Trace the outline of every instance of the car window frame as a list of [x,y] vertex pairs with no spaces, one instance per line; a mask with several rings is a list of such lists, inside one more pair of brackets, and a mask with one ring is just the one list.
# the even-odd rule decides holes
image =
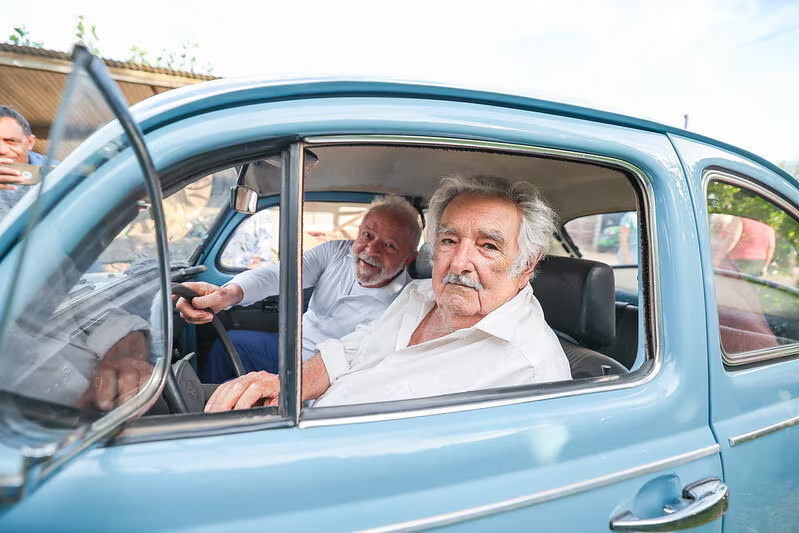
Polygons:
[[[649,235],[656,219],[656,211],[652,178],[636,165],[621,158],[591,153],[520,144],[446,137],[363,135],[329,135],[304,138],[288,146],[302,149],[340,145],[396,145],[400,146],[478,150],[499,153],[556,158],[578,163],[598,164],[623,172],[634,181],[630,184],[637,196],[641,240],[640,321],[643,325],[643,337],[639,341],[639,350],[642,344],[646,359],[640,367],[626,374],[544,384],[537,384],[443,395],[437,397],[347,406],[304,408],[298,405],[296,416],[293,420],[263,413],[257,409],[212,414],[171,415],[163,420],[141,419],[130,424],[114,443],[125,444],[194,436],[206,436],[291,427],[304,428],[423,417],[438,414],[462,412],[639,387],[651,381],[659,374],[663,364],[659,272],[654,263],[658,248],[656,235]],[[257,154],[236,146],[228,148],[231,152],[248,155],[216,167],[229,166],[260,158],[267,150]],[[299,283],[297,342],[300,347],[302,297]],[[301,379],[293,379],[293,398],[300,398]],[[301,247],[300,243],[296,274],[301,281]],[[281,240],[290,227],[284,225],[283,212],[281,207]],[[293,224],[292,235],[296,232],[301,241],[302,229],[300,224]],[[224,156],[224,150],[214,152],[218,163]],[[298,176],[300,187],[304,182],[304,176]],[[263,142],[265,146],[276,146],[273,142]],[[285,352],[281,349],[281,363],[285,358]],[[297,350],[297,365],[302,354]],[[197,168],[195,162],[195,172],[208,172]]]
[[[705,216],[708,216],[707,194],[710,182],[718,182],[738,187],[758,196],[787,213],[799,223],[799,208],[783,195],[760,181],[733,171],[717,167],[708,167],[702,171],[702,202]],[[711,254],[710,260],[711,264],[709,268],[713,274],[713,309],[716,314],[715,321],[718,344],[723,364],[727,371],[745,368],[749,365],[775,362],[796,357],[799,353],[799,341],[793,344],[779,346],[731,354],[725,350],[721,341],[720,328],[718,322],[718,306],[716,292],[715,275],[713,271]],[[707,239],[709,248],[709,233],[703,236]]]

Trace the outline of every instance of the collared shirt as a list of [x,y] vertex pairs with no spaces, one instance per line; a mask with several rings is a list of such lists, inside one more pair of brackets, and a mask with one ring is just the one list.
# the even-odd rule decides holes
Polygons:
[[[302,347],[303,361],[315,355],[316,345],[328,339],[338,339],[354,331],[357,325],[374,320],[384,312],[410,279],[405,271],[386,286],[378,288],[364,288],[356,280],[352,250],[353,241],[330,241],[303,253],[302,283],[304,288],[315,287],[302,323]],[[257,268],[237,275],[229,283],[237,284],[243,289],[244,297],[238,305],[249,305],[271,295],[279,294],[279,263]]]
[[515,297],[487,315],[474,326],[456,331],[440,338],[409,346],[412,334],[435,304],[431,280],[412,281],[380,319],[357,328],[355,332],[339,340],[329,340],[318,346],[332,385],[314,406],[341,405],[427,397],[452,393],[571,379],[569,363],[554,332],[545,322],[542,309],[528,284]]

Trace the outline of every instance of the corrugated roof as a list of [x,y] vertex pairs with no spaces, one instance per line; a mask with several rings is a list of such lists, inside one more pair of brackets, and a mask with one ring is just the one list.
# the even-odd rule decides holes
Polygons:
[[[31,123],[32,130],[38,139],[34,150],[42,153],[46,152],[49,130],[57,109],[71,65],[68,53],[58,51],[0,43],[0,103],[14,107]],[[134,63],[103,59],[112,77],[118,84],[130,106],[153,95],[178,87],[217,78],[212,76],[149,66]]]

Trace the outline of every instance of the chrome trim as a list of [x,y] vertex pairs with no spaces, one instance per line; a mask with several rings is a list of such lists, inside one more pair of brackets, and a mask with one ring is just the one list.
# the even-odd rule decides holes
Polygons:
[[[716,181],[742,188],[759,196],[785,211],[799,222],[799,209],[781,196],[753,179],[739,176],[716,169],[711,169],[703,171],[701,183],[705,210],[707,214],[707,191],[710,181]],[[719,345],[723,362],[729,366],[738,366],[791,357],[799,354],[799,343],[790,345],[773,347],[734,354],[728,354],[721,343],[719,332]],[[716,305],[716,313],[718,313],[718,305]],[[719,296],[716,292],[716,302]]]
[[788,428],[799,424],[799,415],[786,420],[743,434],[729,438],[729,443],[731,447],[739,445],[768,435]]
[[[432,408],[423,408],[376,414],[332,417],[324,420],[304,420],[301,411],[298,427],[306,428],[394,420],[460,412],[514,405],[535,401],[632,388],[646,384],[658,374],[662,366],[662,346],[661,329],[662,313],[660,295],[660,277],[658,268],[650,267],[651,274],[649,326],[653,334],[649,338],[654,349],[652,355],[653,363],[648,371],[636,379],[619,381],[602,385],[592,384],[565,391],[531,395],[515,398],[506,398]],[[643,205],[649,236],[648,264],[653,266],[658,252],[657,236],[653,234],[655,215],[654,190],[642,170],[626,161],[605,156],[579,153],[566,150],[479,140],[467,140],[444,137],[385,135],[344,135],[310,137],[304,138],[303,142],[310,145],[363,144],[392,144],[481,149],[509,153],[543,155],[580,162],[597,163],[627,171],[634,176],[642,190]]]
[[678,466],[715,455],[720,453],[720,445],[714,444],[707,447],[632,468],[574,483],[557,488],[472,508],[365,530],[361,531],[371,533],[409,532],[450,525],[469,520],[487,517],[502,512],[506,512],[578,494]]

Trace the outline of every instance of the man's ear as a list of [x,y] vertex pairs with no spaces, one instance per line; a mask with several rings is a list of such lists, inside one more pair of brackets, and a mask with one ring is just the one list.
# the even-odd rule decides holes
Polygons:
[[28,138],[28,147],[29,151],[33,149],[34,146],[37,139],[35,135],[31,134]]
[[543,256],[541,252],[535,260],[530,262],[520,274],[518,278],[519,282],[518,285],[520,291],[525,285],[529,283],[532,277],[535,268]]
[[413,252],[413,253],[409,255],[404,264],[404,268],[407,268],[410,263],[418,256],[418,252]]

